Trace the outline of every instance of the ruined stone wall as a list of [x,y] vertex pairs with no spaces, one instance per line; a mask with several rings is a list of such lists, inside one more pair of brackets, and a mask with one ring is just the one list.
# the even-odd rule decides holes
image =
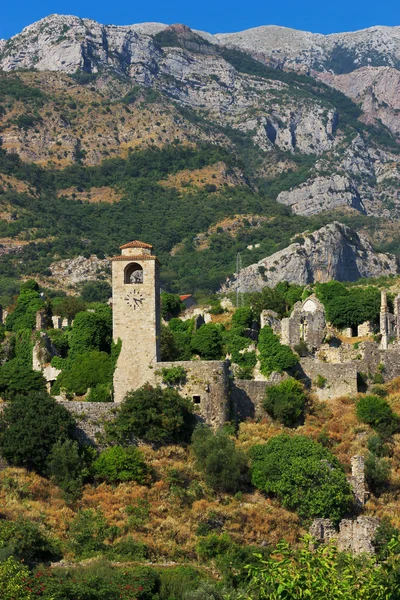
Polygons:
[[268,380],[245,380],[235,379],[232,383],[230,392],[232,405],[235,419],[241,421],[247,419],[254,419],[263,418],[267,416],[263,406],[263,402],[265,398],[265,392],[267,387],[280,383],[286,376],[282,376],[275,372]]
[[162,384],[162,376],[161,372],[163,368],[174,368],[181,365],[187,374],[182,384],[174,386],[182,396],[189,398],[193,403],[194,410],[200,420],[214,427],[219,427],[230,418],[229,374],[227,361],[181,361],[179,362],[160,362],[155,365],[150,383],[158,384]]
[[334,540],[337,546],[340,551],[351,552],[357,554],[365,553],[374,554],[374,549],[372,542],[380,523],[380,518],[364,516],[360,516],[356,519],[343,519],[339,525],[339,531],[336,531],[330,519],[315,519],[310,528],[310,534],[320,543],[327,543]]
[[[358,392],[357,379],[357,365],[353,363],[344,363],[340,364],[317,362],[312,359],[303,358],[300,362],[302,372],[302,376],[308,388],[312,390],[320,400],[328,400],[332,398],[344,395],[356,394]],[[318,387],[316,384],[319,375],[326,380],[323,387]]]
[[76,429],[75,433],[77,438],[80,443],[91,445],[97,445],[99,438],[104,432],[104,422],[114,419],[118,405],[114,403],[82,402],[64,401],[58,401],[58,403],[64,406],[72,415],[76,421]]

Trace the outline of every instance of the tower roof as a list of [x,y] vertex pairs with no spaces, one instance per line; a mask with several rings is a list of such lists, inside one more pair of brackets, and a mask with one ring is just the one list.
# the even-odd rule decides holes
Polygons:
[[153,249],[153,246],[144,242],[138,241],[139,240],[135,240],[133,241],[128,243],[121,246],[120,245],[120,249],[137,248]]

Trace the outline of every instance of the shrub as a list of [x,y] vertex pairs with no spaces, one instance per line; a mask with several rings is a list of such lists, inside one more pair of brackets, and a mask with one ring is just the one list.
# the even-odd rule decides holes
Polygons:
[[45,393],[32,394],[26,397],[19,396],[5,408],[0,418],[0,453],[10,464],[34,469],[42,473],[46,471],[48,455],[56,442],[66,440],[71,437],[75,423],[70,413],[61,405]]
[[22,285],[20,291],[14,310],[7,316],[6,323],[6,330],[17,332],[24,329],[28,329],[32,330],[35,326],[36,320],[36,312],[44,308],[44,302],[40,295],[38,285],[35,281],[31,280]]
[[392,540],[396,540],[398,544],[400,540],[400,530],[393,525],[388,517],[383,517],[379,526],[376,532],[372,543],[374,547],[378,560],[384,560],[388,557],[389,553],[389,545]]
[[386,437],[391,435],[396,432],[399,426],[399,417],[394,413],[385,399],[374,395],[366,395],[359,400],[356,407],[356,413],[359,420],[371,426],[382,436]]
[[70,524],[68,534],[70,545],[77,557],[86,558],[100,552],[104,552],[108,549],[105,544],[105,540],[113,536],[115,532],[113,528],[109,527],[105,518],[102,512],[91,509],[83,509],[78,512],[73,520]]
[[200,573],[192,567],[188,566],[179,566],[171,569],[164,569],[160,575],[160,587],[159,596],[160,600],[183,600],[186,593],[197,589],[202,579]]
[[209,323],[207,324],[203,324],[191,338],[191,347],[193,352],[198,354],[202,359],[209,360],[219,360],[222,356],[222,337],[219,329],[214,323]]
[[293,378],[289,378],[274,386],[267,386],[266,391],[266,397],[264,401],[264,407],[268,414],[286,426],[290,427],[298,424],[304,413],[305,402],[306,398],[302,384]]
[[91,388],[89,393],[86,398],[86,402],[102,402],[104,403],[113,401],[110,386],[109,384],[99,384],[92,388]]
[[304,436],[297,435],[292,437],[284,434],[271,438],[265,445],[257,445],[251,448],[250,453],[252,460],[252,483],[262,491],[276,495],[285,508],[296,511],[302,518],[309,519],[319,517],[332,519],[336,521],[340,520],[352,506],[352,494],[343,469],[336,457],[327,449],[318,443]]
[[147,546],[142,542],[133,538],[130,535],[116,543],[114,543],[110,552],[114,560],[133,561],[142,561],[148,558],[149,550]]
[[142,388],[128,393],[121,405],[115,420],[106,426],[110,436],[124,445],[129,444],[134,436],[151,443],[164,443],[189,441],[195,425],[196,421],[192,411],[192,404],[188,399],[181,397],[177,391],[172,388],[163,389],[145,384]]
[[5,400],[11,400],[20,395],[28,395],[32,393],[46,392],[46,383],[42,373],[37,371],[33,371],[31,367],[16,359],[12,359],[1,366],[0,371],[0,393]]
[[92,466],[95,477],[109,483],[116,484],[121,482],[132,481],[143,485],[149,482],[150,476],[150,471],[144,459],[143,453],[136,446],[130,446],[126,448],[119,446],[115,446],[105,449],[94,462]]
[[235,312],[232,317],[232,327],[246,328],[250,328],[253,322],[254,318],[252,309],[249,306],[238,308]]
[[52,479],[63,491],[67,500],[76,500],[80,495],[84,477],[84,473],[85,463],[79,451],[79,446],[77,442],[72,440],[57,441],[52,448],[47,463],[47,470]]
[[32,600],[32,594],[26,590],[25,582],[29,573],[27,567],[22,565],[16,561],[13,557],[9,557],[8,559],[0,563],[0,597],[4,600]]
[[375,496],[379,496],[387,487],[389,482],[390,468],[390,463],[387,459],[378,457],[369,451],[365,461],[365,473],[366,481],[370,490]]
[[112,378],[113,366],[111,356],[105,352],[101,352],[96,350],[92,350],[84,354],[76,356],[72,362],[57,377],[55,390],[64,388],[68,391],[80,395],[85,394],[89,388],[93,388],[100,384],[109,384]]
[[70,358],[73,359],[77,356],[84,354],[92,350],[110,352],[112,336],[112,315],[111,308],[107,306],[101,305],[96,308],[95,312],[80,312],[75,317],[73,327],[70,336]]
[[273,371],[282,372],[292,368],[298,363],[298,358],[288,346],[281,344],[278,336],[274,334],[271,328],[267,326],[260,331],[258,346],[261,366],[261,372],[268,377]]
[[0,521],[0,551],[3,556],[11,555],[17,560],[22,560],[29,563],[36,561],[59,560],[61,557],[53,542],[50,541],[37,524],[27,519],[20,519],[16,521]]
[[163,319],[174,317],[178,317],[184,306],[181,301],[179,295],[162,292],[161,295],[161,315]]
[[240,489],[248,480],[248,468],[247,459],[244,453],[236,449],[234,442],[225,432],[220,431],[215,434],[206,426],[196,427],[192,437],[192,449],[196,459],[196,467],[204,473],[206,483],[216,491],[221,492],[230,492],[234,493]]
[[161,372],[162,378],[163,383],[173,385],[177,385],[184,382],[186,378],[186,373],[185,369],[181,366],[176,366],[174,367],[166,368],[162,368]]

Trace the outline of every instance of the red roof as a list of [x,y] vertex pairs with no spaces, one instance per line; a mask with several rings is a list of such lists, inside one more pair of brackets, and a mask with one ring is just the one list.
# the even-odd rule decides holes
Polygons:
[[152,249],[153,247],[152,245],[136,240],[131,242],[130,242],[119,247],[121,248],[119,249],[136,248],[141,248]]
[[187,295],[182,295],[180,296],[180,300],[183,301],[193,296],[190,294],[185,294]]

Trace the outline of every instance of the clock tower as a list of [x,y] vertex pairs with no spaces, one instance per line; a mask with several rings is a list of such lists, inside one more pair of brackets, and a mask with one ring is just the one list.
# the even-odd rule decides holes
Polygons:
[[112,267],[113,338],[115,343],[121,340],[122,345],[114,374],[114,400],[121,403],[127,392],[138,388],[155,377],[152,369],[160,359],[159,341],[160,327],[160,298],[159,261],[153,253],[153,247],[143,242],[134,241],[121,246],[121,255],[111,259]]

